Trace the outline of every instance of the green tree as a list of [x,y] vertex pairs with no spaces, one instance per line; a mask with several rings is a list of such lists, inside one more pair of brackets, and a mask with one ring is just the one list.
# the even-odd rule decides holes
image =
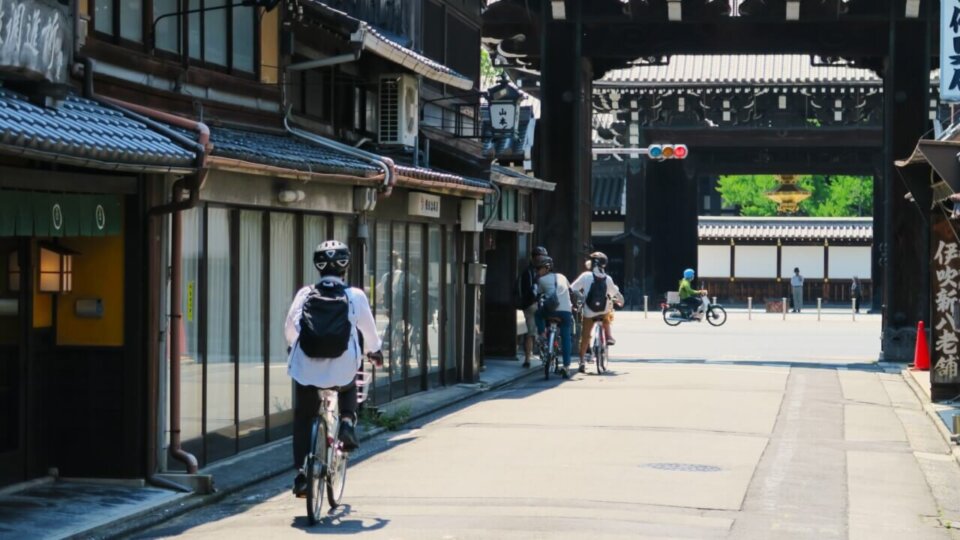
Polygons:
[[[819,217],[843,217],[870,216],[873,212],[873,178],[845,175],[809,175],[799,177],[798,186],[811,192],[811,197],[800,204],[799,215]],[[766,198],[765,192],[774,189],[777,185],[776,177],[772,175],[733,175],[720,177],[717,189],[721,196],[725,205],[738,207],[742,216],[777,216],[777,204]]]
[[502,73],[502,69],[494,67],[488,51],[482,47],[480,53],[481,54],[480,69],[482,78],[488,80],[494,80]]

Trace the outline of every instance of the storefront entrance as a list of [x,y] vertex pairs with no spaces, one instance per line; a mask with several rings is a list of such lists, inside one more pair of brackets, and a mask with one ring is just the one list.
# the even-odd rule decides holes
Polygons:
[[12,238],[0,238],[0,255],[3,261],[0,284],[0,485],[21,481],[25,479],[26,469],[25,453],[26,449],[25,432],[25,382],[27,350],[25,337],[29,328],[24,308],[27,304],[19,291],[28,290],[23,281],[29,274],[11,274],[10,269],[13,264],[24,268],[26,261],[21,261],[19,254],[24,252],[26,241]]

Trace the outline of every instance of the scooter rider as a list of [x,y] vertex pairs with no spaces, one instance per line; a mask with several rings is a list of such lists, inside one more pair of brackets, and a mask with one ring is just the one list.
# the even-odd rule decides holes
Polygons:
[[705,310],[704,300],[700,297],[707,295],[707,290],[703,289],[694,289],[691,284],[695,276],[694,270],[688,267],[683,273],[683,279],[680,280],[678,292],[681,304],[690,311],[690,317],[700,320],[701,311]]

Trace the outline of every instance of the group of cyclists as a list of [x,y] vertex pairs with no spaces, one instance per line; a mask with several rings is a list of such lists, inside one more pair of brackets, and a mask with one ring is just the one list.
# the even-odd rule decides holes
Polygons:
[[[585,270],[572,283],[562,274],[554,270],[553,261],[544,247],[540,246],[533,249],[529,266],[518,280],[518,299],[526,320],[527,332],[523,367],[529,367],[532,354],[534,329],[538,340],[544,339],[547,317],[559,319],[560,342],[563,366],[560,371],[563,378],[569,378],[572,352],[572,336],[575,312],[582,309],[583,316],[579,344],[579,372],[585,372],[585,356],[590,343],[591,330],[598,319],[602,324],[608,346],[616,344],[611,331],[614,309],[624,306],[624,298],[615,282],[606,272],[608,258],[604,253],[597,251],[590,254],[585,262]],[[591,296],[591,290],[599,299],[592,302],[585,301]],[[531,272],[535,279],[529,279]]]
[[[292,491],[299,497],[305,496],[307,488],[303,465],[309,446],[311,425],[318,412],[320,389],[335,389],[338,393],[340,424],[337,436],[346,452],[359,447],[355,431],[357,403],[356,375],[362,369],[365,356],[382,367],[381,341],[366,294],[360,289],[348,286],[346,279],[351,260],[349,247],[340,241],[328,240],[317,246],[312,259],[321,277],[316,284],[304,286],[296,295],[288,311],[284,329],[289,348],[288,373],[295,383],[295,403],[293,433],[293,464],[297,473]],[[529,368],[535,334],[542,338],[548,317],[559,321],[561,351],[563,364],[561,376],[570,378],[574,313],[581,309],[583,315],[579,348],[579,372],[585,372],[585,359],[593,327],[598,321],[603,325],[607,346],[616,344],[611,331],[614,309],[624,306],[624,298],[615,282],[606,272],[608,257],[600,251],[592,252],[585,261],[585,270],[571,284],[564,275],[554,271],[553,260],[543,246],[537,246],[532,252],[529,266],[518,280],[518,290],[528,329],[524,366]],[[679,288],[682,301],[694,310],[703,292],[692,289],[693,269],[686,269]]]

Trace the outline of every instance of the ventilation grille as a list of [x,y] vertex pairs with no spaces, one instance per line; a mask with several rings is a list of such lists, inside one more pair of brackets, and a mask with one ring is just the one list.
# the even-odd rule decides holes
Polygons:
[[385,78],[380,81],[379,139],[380,143],[389,144],[397,144],[401,142],[400,123],[400,80]]

